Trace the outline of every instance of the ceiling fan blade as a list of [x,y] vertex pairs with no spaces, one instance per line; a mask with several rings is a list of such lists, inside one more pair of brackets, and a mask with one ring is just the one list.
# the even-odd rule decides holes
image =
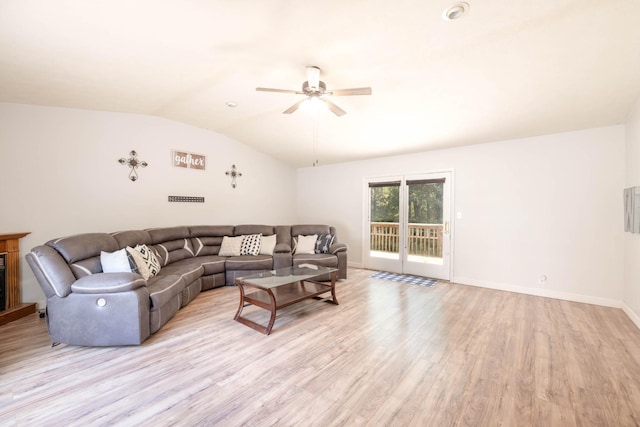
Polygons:
[[326,103],[330,111],[340,117],[341,116],[347,113],[343,110],[342,109],[332,102],[328,100],[323,98],[318,98],[321,100]]
[[290,114],[294,112],[299,109],[303,102],[304,103],[307,99],[308,98],[303,98],[303,99],[299,101],[287,109],[288,110],[283,111],[283,114]]
[[339,96],[362,95],[371,95],[373,90],[369,87],[364,87],[362,88],[356,88],[342,89],[332,90],[328,92],[332,95]]
[[257,91],[273,92],[282,93],[286,93],[299,94],[300,92],[295,90],[277,89],[271,88],[267,88],[257,87],[256,90]]

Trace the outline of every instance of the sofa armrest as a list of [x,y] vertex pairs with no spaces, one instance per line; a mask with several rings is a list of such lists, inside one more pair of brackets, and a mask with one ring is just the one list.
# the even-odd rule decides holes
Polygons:
[[340,252],[346,252],[348,248],[348,246],[346,244],[342,243],[335,243],[330,247],[329,252],[334,255]]
[[279,253],[291,253],[291,247],[289,244],[285,243],[279,243],[275,246],[274,250],[274,254]]
[[125,292],[146,286],[146,282],[139,274],[133,273],[98,273],[83,277],[78,280],[71,285],[72,292],[82,294],[97,294]]

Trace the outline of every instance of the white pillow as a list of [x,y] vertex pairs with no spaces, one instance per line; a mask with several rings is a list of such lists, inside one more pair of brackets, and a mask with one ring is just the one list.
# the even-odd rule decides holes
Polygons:
[[111,253],[102,251],[101,252],[100,257],[103,273],[132,272],[129,262],[125,248]]
[[318,237],[317,233],[313,235],[306,236],[302,235],[298,235],[296,248],[294,254],[315,254],[315,245]]
[[224,236],[222,241],[220,250],[218,254],[220,256],[240,256],[242,242],[243,236],[232,237],[228,236]]
[[134,260],[138,270],[138,273],[147,281],[151,275],[149,268],[144,258],[141,253],[133,248],[128,246],[126,250],[133,259]]
[[278,237],[274,234],[275,235],[266,236],[262,236],[261,240],[260,253],[262,255],[273,255],[273,252],[276,245],[276,237]]

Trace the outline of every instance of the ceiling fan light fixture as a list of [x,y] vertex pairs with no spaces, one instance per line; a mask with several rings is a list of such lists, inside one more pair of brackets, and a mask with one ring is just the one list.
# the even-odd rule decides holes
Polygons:
[[307,113],[314,116],[319,114],[329,109],[328,108],[327,104],[319,98],[315,96],[311,96],[304,101],[301,105],[300,108]]
[[456,20],[461,18],[469,11],[470,5],[466,2],[459,2],[444,10],[442,16],[444,20]]

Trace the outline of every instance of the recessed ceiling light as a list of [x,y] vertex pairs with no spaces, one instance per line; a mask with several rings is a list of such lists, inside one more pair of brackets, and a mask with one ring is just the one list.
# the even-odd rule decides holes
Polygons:
[[228,107],[233,108],[237,107],[237,103],[232,101],[227,101],[226,104]]
[[460,2],[453,5],[447,9],[445,9],[442,15],[443,19],[448,20],[455,20],[460,18],[464,16],[468,11],[470,7],[468,3],[464,2]]

